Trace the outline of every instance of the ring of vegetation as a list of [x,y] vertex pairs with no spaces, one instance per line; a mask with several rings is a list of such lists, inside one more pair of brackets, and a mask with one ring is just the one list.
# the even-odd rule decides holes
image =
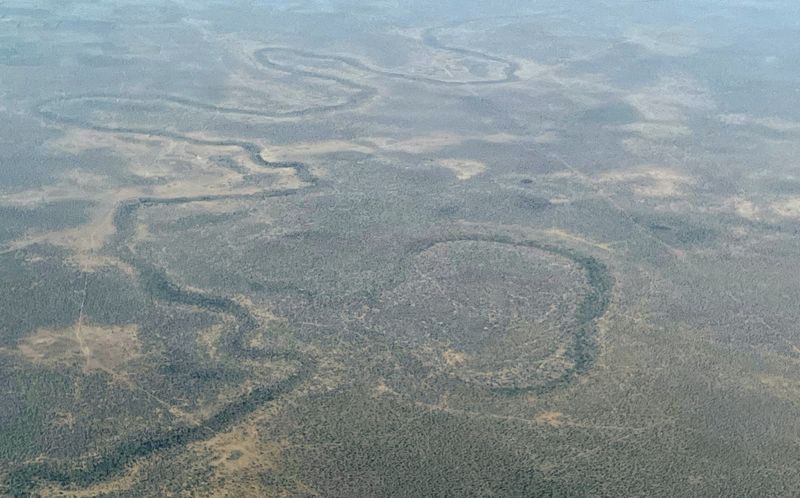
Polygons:
[[[412,82],[449,86],[475,86],[501,84],[519,80],[516,74],[519,69],[519,64],[504,58],[478,51],[444,45],[433,35],[433,29],[428,29],[423,36],[423,44],[434,49],[449,52],[463,56],[475,58],[503,65],[503,77],[492,79],[448,80],[426,76],[416,75],[383,69],[373,66],[353,57],[326,54],[322,55],[298,49],[283,47],[270,47],[261,49],[255,52],[256,59],[264,66],[283,71],[287,71],[290,67],[276,62],[268,58],[270,53],[282,52],[305,58],[338,62],[357,70],[383,77],[395,79],[400,79]],[[299,76],[314,78],[323,78],[319,73],[308,71],[299,71],[293,68],[292,72]],[[347,86],[353,87],[353,81],[341,79],[325,75],[324,79],[330,79]]]
[[578,267],[583,274],[586,282],[586,290],[581,299],[576,303],[570,329],[561,345],[568,365],[555,377],[549,378],[543,382],[526,382],[524,378],[506,382],[489,382],[457,375],[450,375],[458,380],[477,385],[499,394],[512,395],[529,393],[545,394],[569,384],[591,367],[597,354],[597,322],[605,313],[610,302],[613,285],[613,278],[606,265],[598,259],[571,248],[533,240],[519,240],[503,235],[468,234],[458,236],[417,241],[409,250],[410,254],[417,255],[441,245],[462,242],[476,242],[498,244],[513,248],[535,249],[567,260]]

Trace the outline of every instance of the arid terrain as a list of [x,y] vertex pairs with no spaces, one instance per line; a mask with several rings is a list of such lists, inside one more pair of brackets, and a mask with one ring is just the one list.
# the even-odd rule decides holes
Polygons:
[[289,1],[10,1],[0,3],[0,486],[2,496],[287,496],[792,496],[800,486],[800,279],[800,79],[798,7],[786,0],[548,1]]

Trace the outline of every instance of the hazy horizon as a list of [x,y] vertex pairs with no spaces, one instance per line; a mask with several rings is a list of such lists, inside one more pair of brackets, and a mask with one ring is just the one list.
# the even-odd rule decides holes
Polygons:
[[800,3],[768,0],[558,1],[67,1],[0,1],[0,476],[2,496],[792,496],[800,486],[800,370],[800,280]]

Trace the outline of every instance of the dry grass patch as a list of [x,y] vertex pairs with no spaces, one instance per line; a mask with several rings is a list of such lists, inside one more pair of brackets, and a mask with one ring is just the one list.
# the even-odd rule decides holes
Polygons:
[[52,366],[61,365],[71,365],[83,363],[85,371],[101,370],[113,372],[140,355],[140,343],[138,337],[138,325],[110,326],[92,325],[77,323],[69,327],[60,329],[41,329],[19,341],[17,348],[19,353],[31,362]]
[[644,88],[639,92],[630,94],[626,99],[646,120],[673,123],[685,121],[687,111],[708,111],[714,108],[714,104],[703,86],[695,80],[685,75],[662,76],[655,85]]
[[301,482],[289,477],[273,484],[265,483],[263,475],[280,476],[284,473],[284,452],[291,446],[287,440],[269,440],[258,428],[269,421],[279,409],[274,406],[259,411],[245,422],[215,436],[205,441],[194,443],[189,446],[189,451],[208,459],[208,464],[213,473],[211,489],[204,491],[204,496],[217,497],[307,496],[316,495],[313,491]]
[[793,197],[774,202],[770,206],[771,211],[779,216],[786,218],[791,218],[796,219],[800,218],[800,197]]
[[535,417],[535,421],[541,424],[545,424],[554,427],[559,427],[564,425],[563,417],[563,413],[556,411],[546,411],[539,414]]
[[479,174],[484,172],[487,168],[485,164],[479,161],[459,159],[443,159],[436,162],[436,164],[453,172],[459,180],[467,180]]
[[447,133],[434,133],[429,135],[399,139],[388,137],[370,137],[363,139],[367,142],[370,143],[373,147],[382,151],[393,152],[402,152],[412,154],[421,154],[433,152],[449,146],[460,144],[467,138],[457,134]]
[[462,352],[449,349],[442,353],[443,360],[446,365],[450,367],[461,365],[467,361],[467,355]]
[[695,53],[704,45],[703,41],[704,37],[700,34],[689,28],[683,27],[671,27],[667,29],[659,30],[655,29],[651,26],[637,26],[626,33],[627,40],[641,46],[650,51],[656,54],[671,57],[679,57],[691,55]]
[[615,128],[624,131],[633,133],[650,140],[670,140],[691,135],[691,130],[685,125],[677,123],[659,123],[637,122]]
[[633,169],[612,171],[599,176],[601,182],[625,185],[632,189],[635,194],[642,197],[654,197],[658,198],[679,196],[683,193],[684,189],[694,183],[694,179],[672,169],[659,167],[643,167]]

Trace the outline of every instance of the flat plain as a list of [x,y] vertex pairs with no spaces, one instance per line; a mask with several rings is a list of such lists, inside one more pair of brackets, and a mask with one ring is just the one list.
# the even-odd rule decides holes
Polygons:
[[11,1],[0,3],[0,494],[11,496],[790,496],[800,488],[800,307],[800,178],[799,9],[789,1],[486,1],[400,2],[327,0],[267,2],[161,1]]

